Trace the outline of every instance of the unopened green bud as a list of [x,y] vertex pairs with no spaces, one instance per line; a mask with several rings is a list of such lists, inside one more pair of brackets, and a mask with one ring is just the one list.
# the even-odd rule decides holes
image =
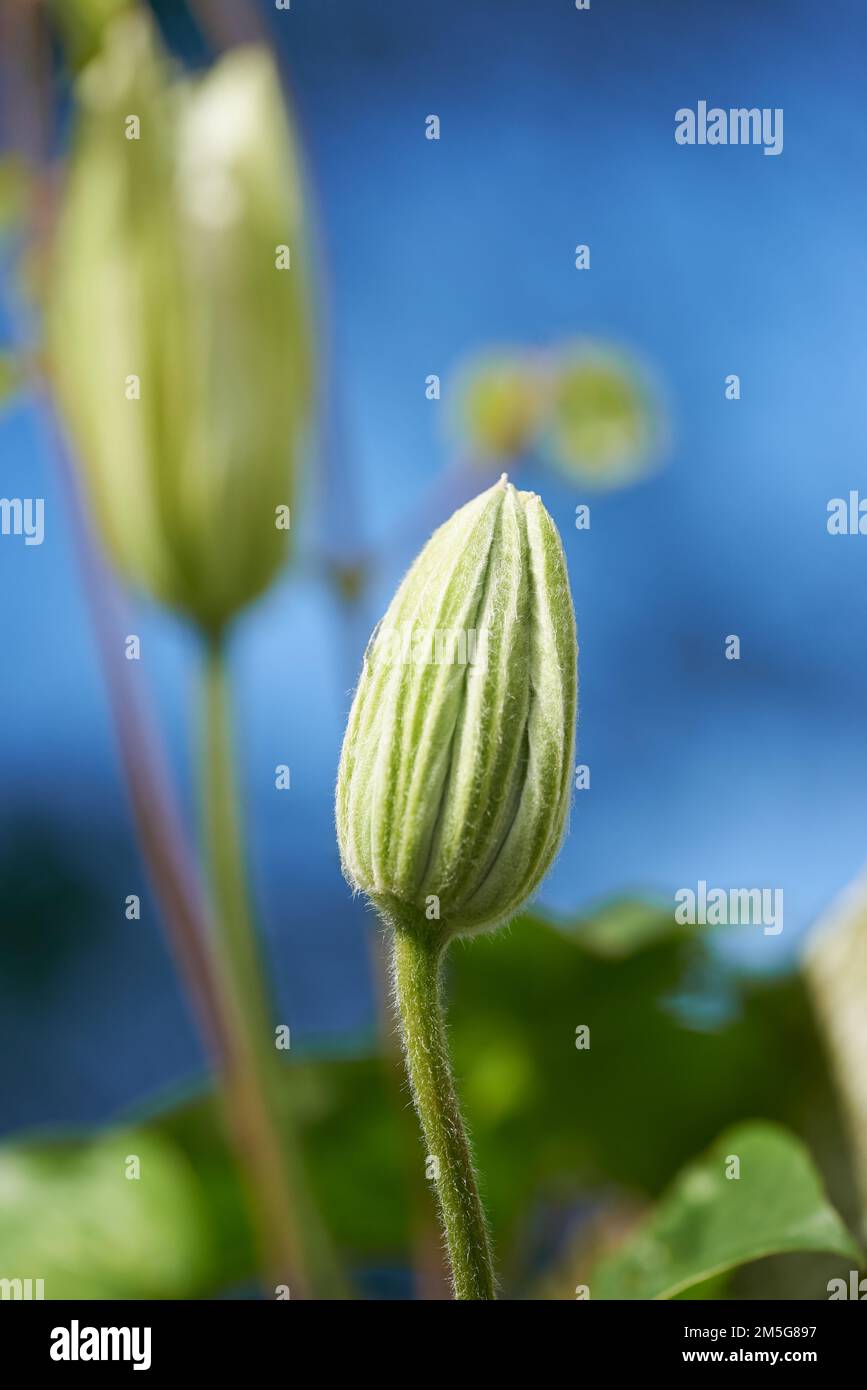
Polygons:
[[265,48],[234,49],[195,83],[174,78],[145,13],[138,10],[107,25],[99,53],[76,82],[77,120],[69,178],[59,227],[48,315],[49,363],[93,511],[110,552],[125,578],[214,631],[267,587],[287,555],[297,459],[312,407],[311,351],[300,176],[275,67]]
[[483,461],[516,459],[533,447],[546,408],[546,390],[544,377],[528,354],[512,355],[501,354],[482,359],[466,372],[459,394],[459,421],[462,435],[467,441],[474,456]]
[[567,353],[554,370],[550,392],[550,413],[543,452],[553,465],[572,479],[603,488],[618,487],[636,479],[649,470],[658,451],[660,428],[657,408],[647,386],[634,363],[622,354],[592,346],[578,346]]
[[78,70],[98,51],[105,28],[123,11],[129,9],[134,0],[49,0],[48,7],[50,18],[65,45],[67,59],[74,70]]
[[496,926],[512,918],[538,886],[561,845],[569,809],[577,691],[577,655],[575,622],[562,546],[555,526],[536,494],[516,491],[504,475],[500,482],[457,511],[431,538],[412,566],[369,643],[344,742],[338,780],[336,820],[344,874],[395,926],[447,937]]

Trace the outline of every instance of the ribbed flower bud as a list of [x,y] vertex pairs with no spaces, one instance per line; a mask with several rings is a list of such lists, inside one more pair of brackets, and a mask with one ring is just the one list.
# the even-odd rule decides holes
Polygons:
[[251,46],[230,51],[202,78],[189,83],[173,77],[150,22],[138,8],[106,27],[100,52],[77,82],[77,121],[68,182],[58,233],[48,317],[50,368],[81,469],[87,497],[111,555],[127,579],[214,631],[267,586],[286,557],[296,468],[311,410],[311,342],[300,175],[276,71],[267,50]]
[[411,567],[368,646],[343,745],[337,791],[337,827],[344,874],[394,925],[450,936],[496,926],[513,916],[535,890],[560,848],[570,799],[577,689],[577,654],[575,624],[562,545],[553,522],[536,494],[516,491],[504,475],[500,482],[456,512],[432,537]]

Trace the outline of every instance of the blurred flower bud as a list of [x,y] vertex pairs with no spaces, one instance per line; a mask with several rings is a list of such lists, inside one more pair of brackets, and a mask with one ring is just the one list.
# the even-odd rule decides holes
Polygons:
[[560,363],[553,363],[544,454],[554,466],[569,477],[601,487],[617,487],[642,475],[651,468],[658,448],[660,430],[656,407],[649,390],[627,357],[589,345],[569,350]]
[[505,461],[518,458],[533,446],[545,409],[545,384],[530,356],[504,355],[485,357],[467,370],[459,394],[459,428],[474,457],[484,461]]
[[498,925],[514,915],[537,887],[558,851],[564,832],[570,798],[577,688],[577,653],[574,617],[562,547],[555,525],[535,494],[517,491],[504,478],[457,512],[431,538],[412,566],[370,642],[344,740],[338,780],[337,827],[344,874],[394,924],[448,937]]
[[48,0],[48,13],[66,48],[67,60],[76,71],[93,57],[99,49],[104,29],[121,12],[129,9],[134,0]]
[[127,578],[214,632],[266,588],[286,556],[297,458],[309,419],[312,393],[311,345],[299,170],[275,69],[266,50],[251,47],[233,50],[195,84],[170,79],[148,19],[135,12],[106,27],[102,49],[77,82],[78,120],[67,193],[59,228],[48,319],[49,363],[78,456],[88,496],[111,554]]

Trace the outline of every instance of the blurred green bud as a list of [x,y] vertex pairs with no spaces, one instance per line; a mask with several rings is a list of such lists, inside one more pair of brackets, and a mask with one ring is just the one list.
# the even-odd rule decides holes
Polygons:
[[473,456],[485,461],[504,461],[518,458],[533,446],[545,411],[545,384],[536,366],[529,357],[503,354],[484,358],[465,372],[463,383],[459,390],[459,425],[462,436],[468,443]]
[[571,478],[603,487],[615,487],[638,478],[653,465],[659,441],[659,422],[653,398],[634,365],[623,355],[591,346],[575,348],[553,366],[544,454],[554,466]]
[[101,54],[84,70],[77,85],[78,121],[65,204],[60,222],[48,318],[49,364],[79,459],[86,492],[110,552],[126,578],[214,632],[266,588],[286,557],[297,459],[309,423],[312,391],[311,340],[299,171],[275,69],[266,50],[254,47],[233,50],[196,84],[172,80],[144,13],[121,17],[106,29]]
[[577,653],[575,623],[562,546],[556,528],[537,495],[516,491],[504,475],[500,482],[456,512],[423,547],[370,641],[345,735],[338,779],[336,819],[344,875],[397,927],[447,937],[495,926],[510,919],[533,893],[555,857],[564,833],[570,799],[577,691]]
[[104,30],[117,15],[130,8],[134,0],[49,0],[49,15],[64,44],[70,65],[77,70],[96,54],[100,46]]

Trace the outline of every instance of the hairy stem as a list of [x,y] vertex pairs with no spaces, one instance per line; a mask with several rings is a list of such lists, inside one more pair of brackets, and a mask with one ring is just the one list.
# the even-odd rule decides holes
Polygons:
[[429,1158],[435,1160],[434,1170],[441,1217],[450,1259],[455,1297],[460,1300],[490,1300],[496,1298],[492,1254],[469,1144],[455,1089],[440,998],[441,943],[397,927],[394,933],[394,986],[413,1098],[421,1122]]

